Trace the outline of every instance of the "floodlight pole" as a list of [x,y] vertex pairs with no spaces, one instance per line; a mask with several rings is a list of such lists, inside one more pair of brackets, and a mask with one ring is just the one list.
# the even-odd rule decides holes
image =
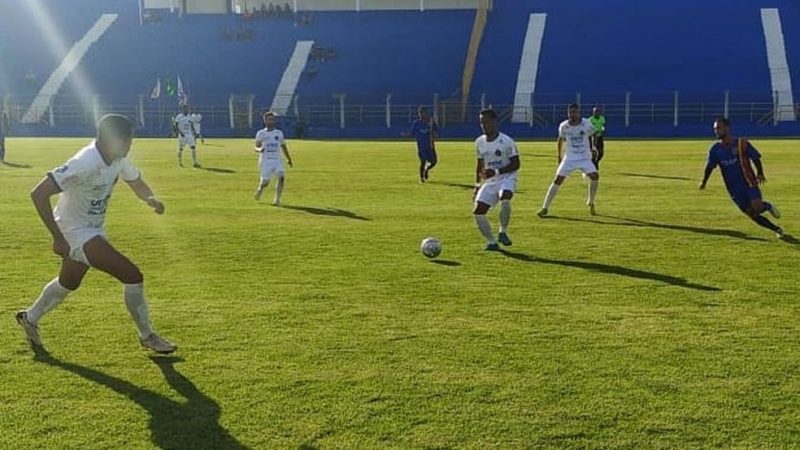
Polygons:
[[53,106],[53,99],[52,95],[49,99],[48,103],[49,119],[49,124],[51,128],[55,127],[54,109]]
[[232,93],[229,97],[229,117],[230,129],[235,129],[235,125],[234,104],[234,96]]
[[143,127],[145,126],[145,122],[144,103],[144,95],[139,94],[139,105],[138,117],[140,126]]
[[631,108],[630,106],[631,94],[630,92],[626,92],[625,99],[625,127],[628,128],[630,127],[630,113]]
[[779,117],[779,94],[777,90],[773,92],[773,126],[777,126],[778,125]]
[[386,125],[387,129],[391,128],[391,104],[392,94],[387,94],[386,97]]
[[723,117],[727,119],[729,118],[729,114],[730,96],[730,92],[729,90],[725,90],[724,95],[724,113]]
[[249,95],[247,99],[248,101],[248,125],[252,130],[253,124],[253,111],[254,101],[255,95]]
[[679,93],[676,89],[676,91],[674,91],[674,116],[673,125],[674,127],[678,127],[679,123]]
[[341,130],[346,128],[345,112],[345,102],[346,94],[340,94],[339,98],[340,108],[340,126]]
[[482,110],[486,109],[486,94],[485,92],[481,94],[480,100],[480,104],[481,110]]

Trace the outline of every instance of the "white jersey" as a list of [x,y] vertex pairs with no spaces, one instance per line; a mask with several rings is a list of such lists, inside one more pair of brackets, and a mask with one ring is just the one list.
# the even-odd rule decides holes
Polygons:
[[[520,156],[516,143],[510,137],[500,132],[497,137],[492,141],[488,141],[486,135],[480,136],[475,142],[476,146],[477,158],[483,160],[485,168],[497,170],[510,164],[511,158]],[[497,175],[486,181],[486,184],[497,183],[509,179],[516,178],[517,171]]]
[[62,191],[54,211],[55,220],[64,233],[85,227],[102,228],[113,188],[119,177],[126,181],[136,181],[140,176],[140,172],[126,157],[108,164],[103,159],[94,141],[60,166],[47,174]]
[[186,115],[182,113],[179,113],[174,120],[180,133],[187,137],[192,136],[193,138],[194,134],[192,124],[193,123],[192,119],[190,115]]
[[275,164],[282,165],[281,153],[281,146],[285,143],[284,136],[281,130],[276,129],[268,130],[265,128],[257,132],[255,139],[256,141],[256,145],[262,149],[259,158],[259,163],[261,167]]
[[194,113],[190,115],[190,119],[191,121],[194,125],[195,131],[199,134],[200,134],[202,115],[198,113]]
[[580,124],[576,125],[571,125],[568,120],[561,123],[559,127],[559,139],[564,139],[566,142],[566,152],[564,156],[565,160],[575,161],[580,160],[592,160],[591,149],[589,139],[596,131],[588,119],[582,118]]

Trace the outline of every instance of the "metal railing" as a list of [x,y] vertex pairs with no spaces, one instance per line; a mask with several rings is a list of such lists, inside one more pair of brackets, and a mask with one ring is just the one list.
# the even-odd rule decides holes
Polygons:
[[[533,96],[529,107],[516,107],[512,104],[495,103],[485,94],[472,98],[465,104],[451,95],[425,94],[387,94],[383,96],[366,96],[339,94],[326,97],[293,97],[288,110],[280,113],[288,120],[309,127],[355,128],[362,127],[404,127],[416,117],[418,105],[426,105],[442,127],[475,123],[480,110],[491,107],[498,111],[501,122],[510,122],[514,118],[525,118],[522,123],[532,128],[554,127],[566,117],[566,105],[576,102],[584,105],[584,115],[590,115],[591,106],[602,105],[608,120],[629,127],[644,125],[670,125],[707,124],[716,117],[728,117],[738,123],[774,125],[788,117],[800,117],[800,105],[779,105],[775,93],[722,92],[715,94],[670,92],[672,93],[572,94],[542,94]],[[46,109],[37,113],[38,122],[32,125],[47,128],[67,126],[92,126],[102,113],[114,111],[135,119],[140,128],[156,133],[170,131],[172,119],[179,109],[177,100],[173,98],[152,99],[144,95],[133,98],[97,95],[89,97],[59,95],[49,99]],[[260,115],[268,109],[273,99],[254,94],[232,95],[226,97],[192,97],[190,103],[192,110],[203,115],[203,126],[217,129],[248,130],[261,125]],[[2,108],[9,116],[12,127],[21,121],[34,99],[9,95],[1,98]]]

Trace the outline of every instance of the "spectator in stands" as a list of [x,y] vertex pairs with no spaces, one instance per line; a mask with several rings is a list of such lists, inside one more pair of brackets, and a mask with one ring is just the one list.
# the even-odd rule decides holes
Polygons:
[[284,15],[290,18],[293,13],[294,12],[293,9],[287,1],[284,6]]
[[599,172],[599,164],[604,155],[604,139],[606,120],[605,116],[603,114],[603,110],[602,106],[595,106],[593,109],[593,115],[588,119],[595,130],[595,134],[590,138],[591,147],[598,150],[593,159],[594,163]]
[[5,144],[5,137],[9,132],[9,120],[8,116],[4,110],[0,115],[0,163],[5,164],[5,153],[6,149]]

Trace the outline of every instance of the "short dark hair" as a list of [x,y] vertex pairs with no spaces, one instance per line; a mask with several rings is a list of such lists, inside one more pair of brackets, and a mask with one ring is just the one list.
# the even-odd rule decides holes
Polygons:
[[730,127],[731,123],[729,119],[724,117],[720,117],[716,119],[715,118],[715,122]]
[[104,140],[109,138],[116,139],[126,138],[128,139],[132,138],[134,126],[131,120],[124,116],[119,114],[106,114],[99,120],[97,128],[97,138],[100,140]]
[[568,106],[568,110],[576,109],[580,109],[580,105],[576,103],[573,103]]
[[479,116],[483,116],[496,120],[498,119],[498,116],[495,110],[490,108],[486,108],[488,109],[481,110]]

